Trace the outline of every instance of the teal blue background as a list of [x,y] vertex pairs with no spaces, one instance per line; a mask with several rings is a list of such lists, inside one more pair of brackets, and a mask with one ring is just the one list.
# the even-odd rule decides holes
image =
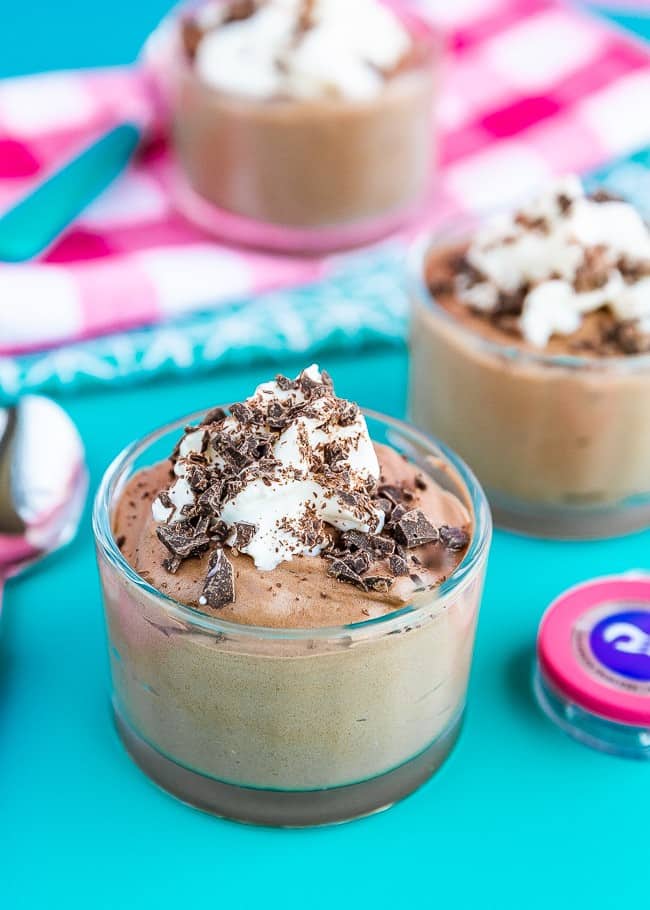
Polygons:
[[[307,831],[255,829],[213,819],[190,810],[156,790],[132,765],[115,738],[108,711],[102,619],[88,512],[77,540],[53,561],[7,587],[0,647],[0,908],[178,908],[284,906],[492,908],[615,908],[628,900],[649,906],[650,767],[594,753],[563,736],[542,717],[531,699],[529,680],[536,627],[547,602],[567,586],[595,574],[650,567],[650,532],[608,542],[564,544],[528,540],[501,532],[496,533],[479,631],[466,726],[456,752],[439,774],[420,791],[387,813],[340,827]],[[161,0],[116,0],[109,4],[31,2],[3,6],[0,33],[0,66],[4,75],[44,68],[125,61],[134,56],[141,37],[167,5]],[[133,437],[176,414],[240,397],[269,374],[262,365],[190,380],[166,380],[136,389],[95,392],[62,400],[84,434],[94,489],[110,458]],[[334,375],[340,393],[392,415],[404,415],[407,359],[403,351],[379,349],[353,357],[331,355],[320,359]],[[291,375],[303,365],[290,360],[280,367]]]

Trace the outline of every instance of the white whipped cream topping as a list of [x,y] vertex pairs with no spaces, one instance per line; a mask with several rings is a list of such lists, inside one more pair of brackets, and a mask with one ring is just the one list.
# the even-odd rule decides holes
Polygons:
[[[395,14],[378,0],[314,0],[311,10],[311,27],[302,33],[298,33],[298,24],[303,8],[302,0],[266,0],[249,18],[220,25],[207,32],[199,42],[195,59],[196,70],[203,81],[219,90],[258,99],[284,95],[304,99],[335,95],[358,101],[375,98],[382,90],[384,83],[381,71],[394,68],[410,48],[410,36]],[[210,26],[214,25],[215,7],[209,6],[202,19]]]
[[[278,465],[270,478],[252,477],[234,497],[223,503],[219,518],[234,530],[226,542],[234,546],[236,536],[235,523],[254,524],[255,531],[249,543],[239,549],[252,557],[258,569],[269,570],[297,555],[318,556],[327,541],[322,536],[311,546],[306,545],[298,532],[300,522],[309,514],[340,530],[356,529],[365,533],[382,531],[385,513],[370,505],[362,517],[345,499],[345,493],[365,492],[366,482],[379,480],[380,471],[378,461],[363,415],[359,412],[349,425],[343,426],[329,423],[329,417],[341,401],[330,395],[310,401],[309,416],[298,416],[278,435],[271,452]],[[174,469],[177,479],[167,492],[174,507],[168,508],[157,498],[152,505],[154,521],[172,523],[182,519],[181,507],[195,504],[195,495],[185,479],[187,464],[185,460],[190,453],[204,451],[204,431],[200,429],[186,435],[182,440]],[[313,459],[324,444],[344,443],[346,451],[342,465],[349,470],[351,484],[342,490],[325,487],[313,469]],[[254,406],[273,399],[299,404],[306,400],[301,390],[282,390],[275,381],[261,384],[244,404]],[[236,417],[230,414],[221,425],[224,432],[240,433],[242,428]],[[322,381],[318,366],[313,365],[303,372],[316,383]],[[204,453],[212,465],[220,462],[209,446]]]
[[[532,286],[525,298],[520,323],[522,333],[526,340],[538,347],[545,347],[553,334],[570,334],[579,329],[583,314],[608,306],[620,320],[637,320],[642,331],[650,331],[650,278],[643,277],[633,282],[626,282],[617,265],[622,257],[630,263],[650,261],[650,231],[639,213],[629,204],[618,201],[597,202],[586,197],[579,177],[567,176],[558,182],[549,192],[516,213],[495,218],[477,233],[466,255],[467,260],[487,279],[459,289],[462,300],[476,308],[489,312],[497,306],[499,293],[512,293],[524,286]],[[601,247],[607,267],[607,280],[600,288],[577,292],[574,282],[587,250]],[[540,218],[545,222],[545,230],[530,227],[531,223]]]

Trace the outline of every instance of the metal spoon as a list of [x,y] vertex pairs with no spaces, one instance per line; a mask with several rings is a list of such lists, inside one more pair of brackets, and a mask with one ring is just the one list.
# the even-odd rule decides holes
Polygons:
[[88,479],[83,446],[78,431],[69,417],[56,403],[44,397],[28,395],[22,398],[16,406],[0,409],[0,609],[4,582],[70,541],[75,535],[86,498]]

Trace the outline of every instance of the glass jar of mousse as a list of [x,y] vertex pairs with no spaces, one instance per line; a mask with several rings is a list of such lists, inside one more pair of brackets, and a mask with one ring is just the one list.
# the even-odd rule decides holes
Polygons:
[[472,236],[471,226],[460,224],[433,236],[420,237],[412,249],[409,265],[409,287],[411,303],[409,410],[415,424],[445,441],[467,461],[486,490],[497,526],[536,536],[570,539],[600,538],[628,533],[650,525],[650,354],[612,356],[548,354],[505,339],[502,333],[480,334],[435,300],[426,282],[427,265],[433,253],[464,246]]
[[441,39],[426,22],[398,4],[387,3],[412,38],[412,52],[401,70],[388,78],[381,93],[364,101],[337,97],[258,99],[216,89],[200,79],[182,45],[182,21],[206,4],[199,1],[183,4],[162,21],[145,45],[142,61],[163,117],[171,127],[174,161],[166,176],[177,208],[192,222],[212,234],[238,244],[279,251],[308,254],[345,249],[378,240],[418,215],[428,200],[433,172],[433,115],[442,51]]
[[96,498],[93,521],[104,600],[112,680],[112,702],[117,729],[131,757],[156,783],[185,802],[218,815],[253,823],[284,826],[305,826],[338,822],[382,810],[411,792],[430,777],[451,751],[460,731],[491,532],[491,520],[486,498],[471,472],[452,452],[402,422],[366,411],[369,434],[409,458],[427,476],[459,497],[470,513],[472,532],[468,551],[456,570],[435,590],[417,594],[408,606],[378,618],[335,628],[271,628],[235,624],[195,610],[159,592],[129,566],[115,540],[111,521],[122,490],[136,471],[166,458],[185,426],[203,418],[197,413],[153,432],[121,453],[106,472]]

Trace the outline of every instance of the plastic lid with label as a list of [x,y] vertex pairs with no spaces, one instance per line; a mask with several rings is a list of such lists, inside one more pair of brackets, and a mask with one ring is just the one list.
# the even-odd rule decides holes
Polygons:
[[543,616],[538,633],[537,654],[536,694],[544,711],[567,732],[591,746],[630,757],[650,758],[650,574],[632,573],[624,575],[595,579],[571,588],[554,601]]

